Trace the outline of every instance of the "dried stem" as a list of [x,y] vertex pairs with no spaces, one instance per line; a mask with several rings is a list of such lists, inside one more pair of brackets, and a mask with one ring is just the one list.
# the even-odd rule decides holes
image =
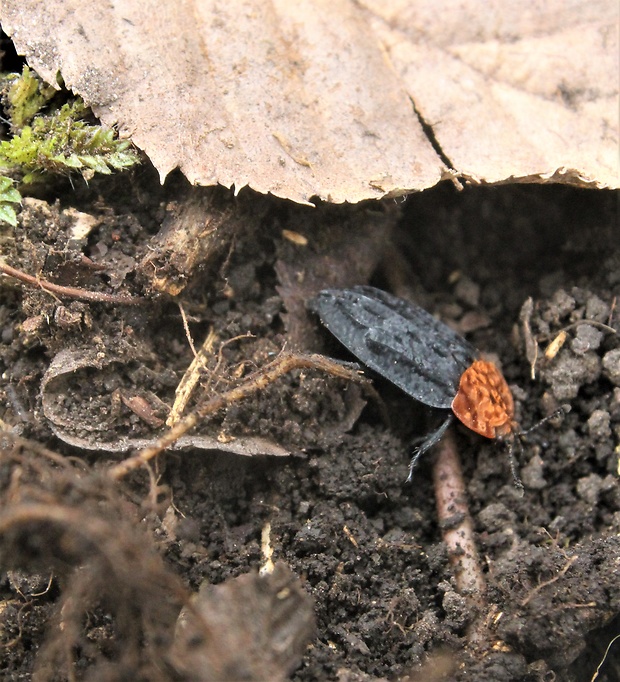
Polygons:
[[59,285],[29,274],[12,267],[0,260],[0,272],[31,286],[40,288],[59,297],[63,297],[92,302],[99,302],[126,305],[138,305],[143,303],[144,299],[140,298],[106,293]]

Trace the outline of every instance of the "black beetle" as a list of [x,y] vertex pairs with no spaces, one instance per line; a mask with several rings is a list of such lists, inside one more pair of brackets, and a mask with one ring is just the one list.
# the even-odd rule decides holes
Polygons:
[[[357,286],[350,289],[330,289],[322,291],[308,304],[329,331],[367,367],[390,381],[409,395],[425,405],[449,412],[440,427],[428,436],[415,451],[410,464],[408,482],[419,457],[440,440],[455,416],[470,429],[488,438],[500,438],[514,434],[518,426],[514,420],[514,403],[511,391],[499,369],[491,362],[479,359],[477,350],[448,326],[417,305],[370,286]],[[516,482],[520,485],[511,448],[510,453],[511,465]]]

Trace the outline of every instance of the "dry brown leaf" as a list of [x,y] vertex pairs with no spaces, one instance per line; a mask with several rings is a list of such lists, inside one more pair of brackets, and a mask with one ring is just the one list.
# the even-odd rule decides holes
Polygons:
[[[114,414],[112,397],[108,394],[96,395],[98,387],[106,380],[113,382],[119,367],[138,359],[145,360],[137,350],[128,347],[124,355],[110,356],[91,348],[61,351],[54,357],[41,382],[41,398],[43,414],[56,437],[73,447],[85,450],[121,453],[133,450],[141,450],[156,445],[159,440],[158,434],[136,435],[133,428],[127,432]],[[195,449],[203,451],[222,451],[247,456],[263,455],[278,456],[290,456],[290,451],[269,439],[260,436],[240,437],[224,443],[215,436],[194,433],[178,438],[169,449]],[[88,399],[76,400],[77,389],[85,383],[93,389]]]
[[184,609],[179,616],[171,658],[176,669],[195,682],[211,682],[235,680],[284,682],[299,664],[307,645],[311,642],[316,628],[312,599],[303,588],[302,583],[284,563],[277,562],[272,573],[251,573],[238,576],[218,585],[204,584],[193,600],[192,607]]
[[482,4],[474,2],[444,3],[444,12],[434,0],[417,0],[413,3],[402,1],[376,4],[373,28],[387,49],[392,62],[415,103],[417,111],[430,126],[451,166],[465,179],[495,183],[517,180],[523,182],[555,181],[618,188],[620,181],[618,154],[619,63],[618,58],[619,3],[609,0],[579,1],[551,0],[541,3],[534,0],[512,3],[496,0]]
[[106,4],[69,0],[1,0],[1,24],[31,65],[51,83],[59,70],[68,86],[83,96],[106,124],[115,123],[146,152],[163,177],[178,166],[192,183],[252,188],[305,203],[314,195],[334,202],[355,201],[428,188],[452,172],[476,182],[553,181],[618,188],[618,6],[613,0],[564,0],[476,3],[421,0],[364,1],[326,0],[221,3],[216,0],[128,0]]

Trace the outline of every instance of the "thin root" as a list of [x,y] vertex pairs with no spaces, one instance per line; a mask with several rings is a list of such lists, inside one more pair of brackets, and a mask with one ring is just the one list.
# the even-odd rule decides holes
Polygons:
[[532,599],[536,595],[542,590],[555,582],[565,575],[572,565],[577,561],[578,555],[574,555],[569,558],[563,568],[552,578],[540,584],[530,592],[528,596],[521,602],[521,606],[525,607]]

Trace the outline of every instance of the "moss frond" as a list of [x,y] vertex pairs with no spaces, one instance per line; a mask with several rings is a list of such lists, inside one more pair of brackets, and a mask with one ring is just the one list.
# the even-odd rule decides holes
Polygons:
[[[125,170],[140,162],[138,154],[129,141],[117,139],[115,130],[88,122],[90,111],[79,97],[54,107],[55,90],[41,81],[27,66],[21,74],[9,74],[3,78],[2,100],[13,134],[11,138],[0,142],[0,171],[18,179],[24,184],[35,182],[47,174],[65,174],[78,170],[87,181],[96,173],[108,175],[114,171]],[[4,180],[11,182],[11,196],[18,199],[3,198],[0,186],[0,220],[15,224],[15,212],[10,203],[22,201],[18,191],[12,185],[12,181],[7,177],[0,176],[0,183]]]
[[39,79],[28,67],[24,66],[21,74],[10,73],[3,76],[2,103],[14,131],[21,131],[56,94],[56,90]]
[[12,204],[21,204],[21,195],[14,186],[12,179],[0,175],[0,220],[9,224],[13,227],[17,225],[17,218],[15,209]]

